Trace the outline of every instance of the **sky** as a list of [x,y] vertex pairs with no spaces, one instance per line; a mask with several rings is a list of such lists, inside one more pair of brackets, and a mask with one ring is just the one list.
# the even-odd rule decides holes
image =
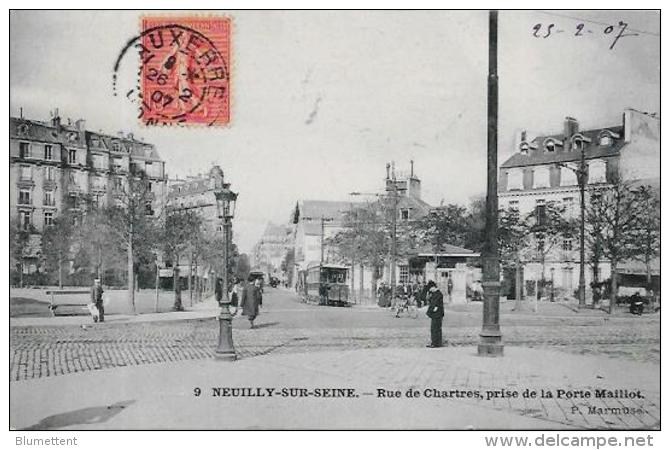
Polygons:
[[[382,189],[386,163],[393,160],[398,170],[409,170],[409,160],[415,160],[415,173],[421,178],[423,197],[428,203],[467,203],[474,197],[484,195],[486,187],[486,114],[488,55],[488,14],[484,11],[293,11],[248,11],[214,12],[232,17],[232,119],[228,127],[146,127],[137,123],[135,106],[123,97],[113,97],[112,81],[113,65],[125,43],[138,34],[141,12],[112,12],[12,11],[10,17],[10,113],[37,120],[48,120],[50,111],[58,107],[61,117],[85,118],[87,129],[109,133],[130,132],[156,145],[170,177],[204,174],[214,164],[219,164],[239,195],[234,223],[235,240],[243,252],[249,252],[268,222],[285,223],[298,199],[349,200],[349,191],[378,192]],[[577,117],[582,128],[620,125],[624,107],[660,113],[660,18],[658,12],[630,11],[501,11],[499,18],[499,164],[514,152],[514,142],[522,128],[537,133],[561,133],[564,116]],[[629,24],[624,36],[609,49],[620,30],[619,21]]]

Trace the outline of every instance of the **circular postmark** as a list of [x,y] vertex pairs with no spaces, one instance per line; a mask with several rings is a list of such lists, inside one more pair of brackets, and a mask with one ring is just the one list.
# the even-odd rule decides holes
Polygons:
[[[181,20],[170,19],[168,23],[161,23],[162,18],[143,19],[141,33],[127,42],[115,61],[113,75],[113,92],[115,96],[123,95],[136,105],[139,113],[138,118],[144,125],[179,125],[198,124],[211,126],[228,124],[230,118],[230,27],[228,18],[207,18],[205,26],[202,19],[192,19],[195,26],[188,26],[182,22],[191,24],[188,18]],[[120,81],[120,70],[128,55],[133,53],[131,49],[136,50],[138,59],[137,82],[135,86],[122,87]],[[194,27],[206,28],[207,35]],[[215,19],[223,22],[212,23]]]

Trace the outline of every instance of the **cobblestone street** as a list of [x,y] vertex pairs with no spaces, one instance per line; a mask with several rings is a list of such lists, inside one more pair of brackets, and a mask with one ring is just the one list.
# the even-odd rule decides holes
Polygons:
[[[117,367],[212,358],[218,337],[218,322],[212,318],[208,319],[139,323],[113,323],[82,327],[77,325],[28,327],[14,326],[10,332],[10,381],[16,381]],[[271,290],[268,294],[257,328],[250,330],[244,319],[237,318],[234,322],[234,338],[239,359],[274,353],[298,353],[340,350],[386,348],[423,348],[428,338],[428,321],[422,316],[415,320],[405,318],[395,319],[388,311],[377,309],[337,309],[300,304],[292,294],[285,291]],[[546,347],[577,354],[602,355],[640,362],[660,363],[660,326],[657,315],[647,318],[627,317],[610,319],[594,316],[580,316],[567,310],[573,317],[510,315],[502,317],[503,339],[507,346]],[[478,340],[479,318],[477,312],[447,311],[445,338],[449,346],[475,346]]]

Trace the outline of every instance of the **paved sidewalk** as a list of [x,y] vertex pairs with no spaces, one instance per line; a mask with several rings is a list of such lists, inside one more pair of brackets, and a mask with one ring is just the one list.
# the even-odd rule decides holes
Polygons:
[[[474,347],[450,347],[441,349],[383,349],[268,355],[245,359],[230,363],[208,359],[126,367],[15,382],[11,384],[10,426],[16,429],[418,429],[660,429],[660,366],[601,357],[576,355],[545,349],[506,347],[503,358],[479,358]],[[537,392],[563,390],[595,393],[596,389],[639,391],[643,398],[522,398],[526,389]],[[253,396],[235,397],[213,396],[214,388],[249,387],[248,394],[264,392],[265,397]],[[315,396],[326,388],[353,389],[354,398],[323,398]],[[452,396],[478,392],[484,397],[502,389],[507,390],[508,398],[481,399]],[[400,398],[378,398],[378,389],[400,392]],[[406,398],[407,389],[418,390],[420,398]],[[453,398],[434,398],[440,392],[450,394]],[[509,392],[518,392],[520,396],[512,399]],[[271,397],[267,388],[275,389]],[[197,387],[201,395],[193,395]],[[283,388],[288,396],[281,396]]]
[[[220,308],[215,300],[213,296],[191,306],[186,306],[184,311],[135,314],[105,314],[105,323],[132,323],[203,319],[215,317],[219,314]],[[90,315],[74,315],[70,316],[40,317],[10,317],[10,327],[35,326],[81,325],[86,326],[94,324]]]

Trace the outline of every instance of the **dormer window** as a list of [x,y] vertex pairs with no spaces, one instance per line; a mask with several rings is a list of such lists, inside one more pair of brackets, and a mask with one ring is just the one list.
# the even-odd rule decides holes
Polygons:
[[520,144],[520,153],[523,155],[528,155],[529,151],[529,145],[525,142],[524,142]]
[[553,138],[548,138],[544,140],[543,145],[546,151],[552,153],[556,151],[556,147],[563,144],[561,143],[563,142],[557,140]]
[[619,138],[619,135],[609,130],[604,130],[600,133],[599,138],[599,145],[602,146],[611,146],[616,138]]
[[581,151],[587,143],[592,141],[590,139],[581,134],[577,134],[572,137],[572,140],[571,149],[575,151]]

